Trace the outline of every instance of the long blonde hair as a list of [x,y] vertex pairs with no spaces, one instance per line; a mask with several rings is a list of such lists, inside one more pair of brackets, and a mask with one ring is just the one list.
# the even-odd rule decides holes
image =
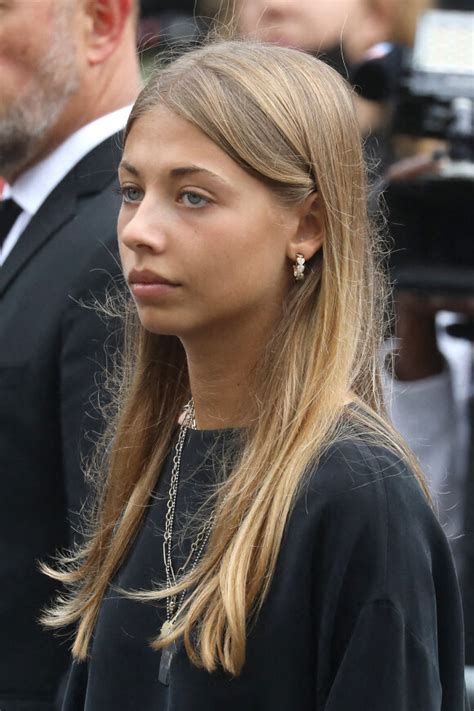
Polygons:
[[[288,204],[296,204],[318,191],[325,236],[323,255],[315,258],[307,278],[290,289],[282,318],[263,357],[253,403],[259,414],[246,432],[241,456],[215,496],[215,524],[205,553],[197,567],[171,590],[148,590],[137,596],[145,600],[163,599],[168,593],[190,590],[171,637],[154,641],[156,649],[181,636],[191,661],[211,671],[219,665],[236,676],[244,664],[248,621],[259,611],[269,590],[287,520],[306,474],[329,445],[354,426],[409,460],[410,456],[384,418],[378,365],[383,329],[385,290],[378,254],[378,238],[368,219],[366,173],[350,89],[337,73],[322,62],[295,50],[245,41],[225,41],[194,50],[156,72],[138,98],[131,114],[126,132],[137,119],[161,104],[198,127],[245,170],[262,180]],[[184,349],[177,337],[152,335],[139,325],[133,304],[128,309],[125,352],[117,418],[110,426],[108,448],[102,462],[103,480],[88,538],[81,550],[62,559],[62,567],[48,572],[71,588],[44,619],[49,626],[78,624],[72,650],[76,658],[85,659],[103,596],[136,533],[170,445],[178,417],[190,393]],[[343,404],[350,390],[359,407],[347,409]]]

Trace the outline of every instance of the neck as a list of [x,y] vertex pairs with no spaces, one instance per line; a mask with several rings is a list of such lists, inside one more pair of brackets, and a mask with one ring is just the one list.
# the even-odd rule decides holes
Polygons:
[[205,336],[182,340],[186,351],[191,390],[194,402],[196,425],[197,429],[218,429],[244,427],[250,425],[256,414],[255,404],[252,398],[256,367],[263,354],[266,340],[260,331],[257,337],[254,323],[248,333],[249,339],[238,329],[224,331],[220,328],[218,333],[210,334],[208,330]]
[[91,69],[86,86],[84,86],[82,94],[82,102],[87,108],[86,119],[81,118],[83,124],[88,123],[97,118],[134,102],[141,88],[140,72],[137,54],[134,50],[127,52],[117,52],[111,55],[109,62],[105,66],[99,65]]

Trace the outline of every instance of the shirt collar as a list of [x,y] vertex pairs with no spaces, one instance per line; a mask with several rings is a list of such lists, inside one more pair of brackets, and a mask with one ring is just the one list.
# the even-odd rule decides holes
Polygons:
[[131,109],[131,104],[99,118],[82,127],[70,136],[58,147],[42,160],[20,175],[12,185],[6,184],[2,195],[3,199],[12,198],[26,212],[31,216],[35,214],[48,196],[67,174],[84,156],[109,137],[124,128]]

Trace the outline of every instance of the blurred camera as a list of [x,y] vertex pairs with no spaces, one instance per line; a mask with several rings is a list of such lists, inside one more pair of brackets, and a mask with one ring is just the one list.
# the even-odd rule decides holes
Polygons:
[[459,175],[466,171],[467,177],[473,177],[474,145],[474,54],[474,12],[430,11],[421,16],[417,28],[414,50],[404,50],[402,60],[398,94],[392,129],[394,134],[429,137],[444,139],[448,142],[449,157],[454,161],[467,161],[470,165],[449,167]]
[[424,293],[451,295],[472,295],[474,291],[474,71],[473,53],[474,41],[474,12],[434,10],[424,13],[419,20],[413,49],[384,45],[374,49],[366,62],[356,68],[352,79],[362,96],[369,99],[390,102],[392,109],[390,128],[390,153],[396,169],[387,172],[385,197],[389,211],[390,229],[394,244],[391,260],[391,269],[397,288]]

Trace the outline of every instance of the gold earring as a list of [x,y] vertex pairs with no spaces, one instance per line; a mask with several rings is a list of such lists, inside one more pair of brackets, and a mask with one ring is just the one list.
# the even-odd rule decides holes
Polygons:
[[305,259],[303,254],[297,253],[296,256],[296,260],[293,266],[293,272],[295,281],[299,281],[304,279],[305,275]]

